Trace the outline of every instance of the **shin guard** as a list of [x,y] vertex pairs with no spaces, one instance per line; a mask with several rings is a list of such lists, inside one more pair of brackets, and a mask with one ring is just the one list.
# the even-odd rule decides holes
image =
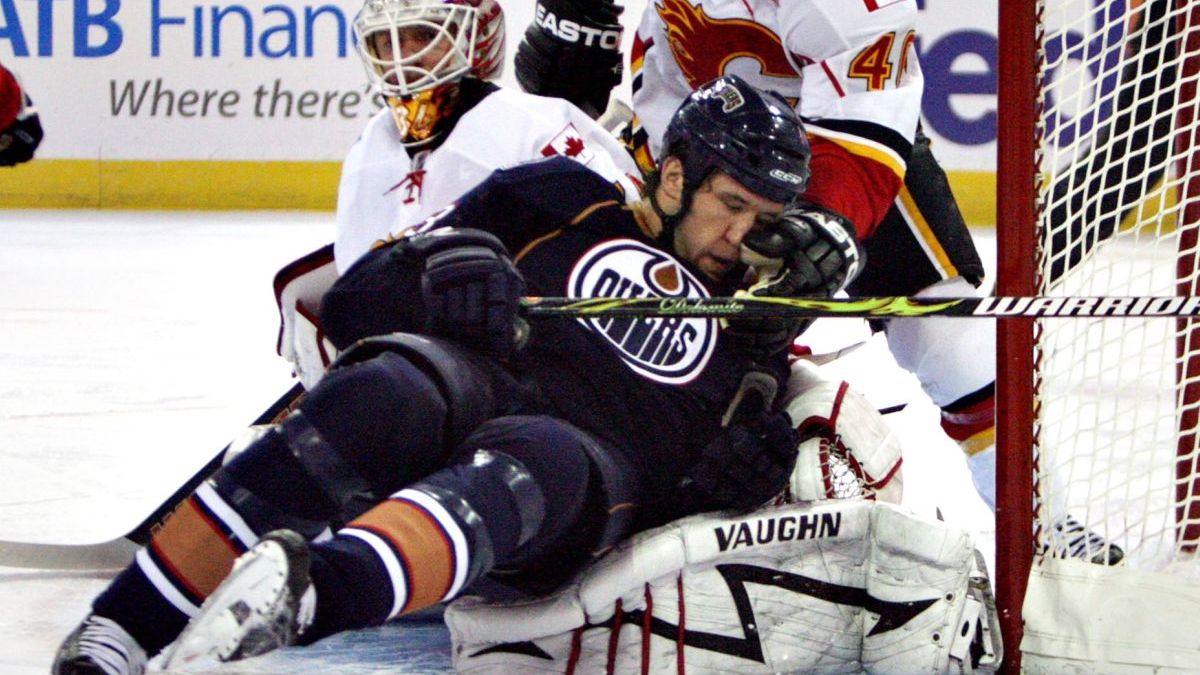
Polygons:
[[[457,596],[460,592],[537,533],[545,522],[545,501],[538,485],[519,461],[504,454],[481,450],[467,463],[451,466],[391,496],[341,529],[333,541],[315,546],[314,576],[320,597],[323,587],[338,587],[338,599],[320,605],[318,620],[320,633],[349,626],[376,624]],[[378,591],[384,587],[392,588],[390,598]],[[353,573],[353,583],[336,578]]]

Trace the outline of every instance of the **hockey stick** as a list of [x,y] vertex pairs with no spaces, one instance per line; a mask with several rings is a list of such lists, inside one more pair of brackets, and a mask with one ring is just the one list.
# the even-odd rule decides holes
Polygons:
[[[221,466],[225,453],[230,448],[229,443],[222,449],[130,532],[126,534],[125,538],[139,545],[146,544],[153,533],[180,502],[194,491]],[[265,425],[276,422],[293,409],[305,392],[303,385],[298,382],[259,415],[249,426]]]
[[[179,505],[188,496],[219,468],[229,447],[228,443],[134,528],[122,537],[105,542],[81,545],[0,541],[0,566],[29,568],[64,569],[93,569],[125,566],[138,546],[146,544],[153,533]],[[278,421],[298,404],[305,391],[301,383],[296,383],[257,417],[250,426],[270,424]]]
[[824,299],[748,296],[740,297],[685,298],[675,297],[597,298],[530,297],[522,299],[522,313],[529,318],[558,317],[569,318],[654,317],[707,318],[799,316],[804,317],[852,317],[873,318],[930,316],[976,318],[1124,318],[1157,317],[1172,318],[1200,316],[1200,297],[1001,297],[927,298],[896,296],[843,299]]
[[[841,300],[759,297],[673,298],[570,298],[532,297],[522,299],[523,314],[530,318],[652,318],[656,317],[711,318],[750,316],[872,317],[876,318],[932,316],[991,318],[1038,317],[1200,317],[1200,297],[1009,297],[953,298],[876,297]],[[131,543],[143,545],[165,517],[220,466],[226,446],[128,534],[111,542],[79,546],[0,541],[0,565],[35,567],[39,566],[76,567],[126,555]],[[303,393],[302,385],[296,384],[252,423],[269,424],[291,409]]]

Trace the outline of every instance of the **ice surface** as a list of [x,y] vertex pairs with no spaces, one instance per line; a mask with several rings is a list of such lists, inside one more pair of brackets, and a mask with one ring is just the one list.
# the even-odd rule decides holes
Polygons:
[[161,499],[224,446],[231,436],[291,385],[289,367],[273,354],[277,322],[271,279],[278,267],[331,237],[332,215],[292,213],[194,214],[132,212],[3,212],[0,222],[0,418],[0,451],[6,470],[0,473],[0,539],[78,543],[112,539],[142,519],[147,503]]
[[422,618],[404,619],[381,627],[338,634],[309,646],[287,648],[255,658],[228,664],[211,672],[226,675],[271,675],[283,673],[290,675],[350,675],[415,674],[428,675],[452,672],[450,664],[450,639],[439,612]]
[[[117,538],[136,524],[292,383],[289,368],[273,353],[277,322],[271,280],[279,266],[325,243],[333,235],[331,213],[157,213],[106,211],[0,211],[0,541],[90,544]],[[0,546],[0,585],[0,673],[18,675],[47,672],[52,654],[129,552],[107,550],[108,558],[73,563],[74,570],[50,569],[67,559],[52,550],[40,560],[17,559],[31,549]],[[847,375],[881,408],[917,396],[904,412],[891,417],[906,441],[905,482],[909,505],[931,516],[939,508],[949,522],[986,530],[989,514],[973,492],[961,453],[938,430],[936,409],[918,394],[914,378],[898,370],[877,337],[842,363]],[[230,667],[225,673],[431,673],[449,669],[448,637],[438,621],[421,620],[333,638],[311,648],[291,649]],[[830,325],[821,341],[844,342],[843,328],[860,340],[868,337],[859,322]]]

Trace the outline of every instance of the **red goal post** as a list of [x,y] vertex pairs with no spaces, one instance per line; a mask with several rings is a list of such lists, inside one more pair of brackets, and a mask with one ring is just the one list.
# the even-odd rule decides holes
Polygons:
[[[1005,644],[1004,672],[1195,672],[1200,663],[1200,563],[1200,459],[1196,456],[1200,401],[1200,320],[1188,319],[1010,319],[997,322],[997,598]],[[999,1],[998,294],[1012,296],[1092,296],[1199,295],[1197,252],[1200,202],[1200,133],[1197,129],[1197,78],[1200,73],[1200,3],[1186,0],[1003,0]],[[1062,554],[1070,544],[1053,525],[1067,514],[1123,549],[1124,557],[1117,565],[1093,564]]]

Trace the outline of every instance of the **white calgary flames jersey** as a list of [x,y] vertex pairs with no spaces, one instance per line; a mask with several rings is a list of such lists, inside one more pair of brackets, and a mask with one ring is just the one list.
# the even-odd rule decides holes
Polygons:
[[576,107],[564,101],[499,88],[466,112],[437,149],[408,156],[388,108],[374,115],[343,163],[337,206],[337,230],[334,250],[338,271],[343,272],[377,242],[390,240],[467,192],[496,169],[557,154],[573,158],[622,188],[630,202],[638,200],[638,187],[631,177],[640,175],[628,153],[612,135]]
[[[674,112],[691,90],[725,73],[738,75],[756,87],[781,93],[796,108],[814,142],[813,185],[818,190],[828,177],[818,170],[820,141],[831,141],[878,176],[889,171],[902,180],[919,117],[923,80],[914,45],[916,10],[915,0],[649,0],[631,51],[633,105],[655,157],[659,156],[662,137]],[[897,180],[872,179],[867,186],[882,187],[900,185]],[[878,198],[888,204],[895,196],[895,190]]]

